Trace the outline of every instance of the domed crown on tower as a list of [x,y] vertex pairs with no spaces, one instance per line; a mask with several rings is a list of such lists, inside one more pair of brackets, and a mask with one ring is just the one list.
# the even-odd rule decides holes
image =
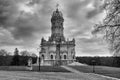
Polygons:
[[62,12],[60,11],[59,11],[58,7],[59,5],[57,3],[57,7],[55,11],[53,12],[51,20],[52,21],[60,19],[63,21],[64,21]]
[[56,16],[63,17],[63,15],[61,11],[60,12],[58,8],[57,7],[56,11],[54,11],[52,16]]

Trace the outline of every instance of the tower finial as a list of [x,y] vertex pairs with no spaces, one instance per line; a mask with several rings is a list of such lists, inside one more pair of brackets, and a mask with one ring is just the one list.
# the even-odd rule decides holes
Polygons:
[[59,5],[57,2],[56,7],[57,10],[59,6]]

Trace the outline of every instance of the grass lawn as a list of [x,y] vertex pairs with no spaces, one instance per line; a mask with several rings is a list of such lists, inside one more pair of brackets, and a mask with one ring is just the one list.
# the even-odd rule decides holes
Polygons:
[[25,66],[0,66],[0,70],[7,71],[28,71]]
[[[40,72],[71,72],[61,67],[57,67],[49,66],[41,66],[40,68]],[[0,66],[0,70],[9,71],[30,71],[25,67],[27,66]],[[33,66],[33,70],[31,71],[38,71],[39,69],[39,67],[37,66]]]
[[[40,69],[41,72],[71,72],[59,66],[41,66]],[[34,66],[33,69],[34,71],[38,71],[39,69],[39,67],[38,66]]]
[[[120,68],[111,67],[101,66],[95,66],[95,73],[98,74],[99,74],[112,77],[120,78]],[[93,71],[93,67],[91,66],[69,66],[81,72],[90,73],[94,72]]]

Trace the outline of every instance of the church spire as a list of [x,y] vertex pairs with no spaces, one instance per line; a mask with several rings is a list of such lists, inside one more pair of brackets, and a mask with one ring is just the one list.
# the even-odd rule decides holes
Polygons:
[[63,32],[64,29],[63,24],[64,20],[62,12],[59,10],[58,11],[59,4],[57,4],[56,7],[56,9],[53,13],[51,19],[51,25],[52,23],[51,31],[52,29],[51,33],[52,31],[51,38],[50,40],[55,41],[57,41],[60,37],[62,41],[65,41],[64,36],[64,32],[63,34],[64,30]]
[[58,11],[59,5],[57,2],[56,7],[57,12]]

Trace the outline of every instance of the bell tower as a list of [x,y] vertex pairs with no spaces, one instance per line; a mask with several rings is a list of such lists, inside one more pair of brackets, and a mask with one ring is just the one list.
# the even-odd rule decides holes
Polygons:
[[75,61],[75,39],[71,40],[66,40],[64,36],[64,18],[62,12],[59,10],[58,6],[59,6],[57,3],[57,7],[53,12],[51,18],[51,34],[48,40],[46,40],[43,38],[42,37],[40,46],[41,50],[40,52],[41,56],[41,61],[42,65],[47,65],[49,64],[54,66],[55,65],[59,66],[60,65],[65,65],[71,63]]
[[63,23],[64,21],[63,15],[61,11],[59,11],[58,6],[57,4],[57,7],[55,11],[53,13],[51,19],[51,27],[52,25],[51,30],[52,34],[51,32],[51,38],[50,36],[49,41],[59,41],[57,40],[61,39],[61,41],[65,41],[63,30],[64,31]]

